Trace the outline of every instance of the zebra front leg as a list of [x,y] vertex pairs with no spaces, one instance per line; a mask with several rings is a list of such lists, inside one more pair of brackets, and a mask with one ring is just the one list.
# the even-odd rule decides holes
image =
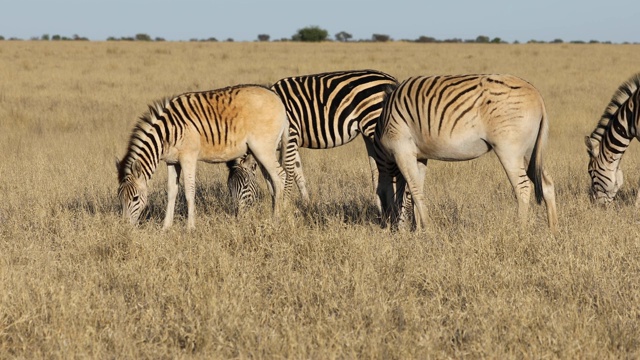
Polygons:
[[[298,186],[298,190],[300,190],[300,195],[304,204],[308,204],[310,200],[309,199],[309,193],[307,190],[307,182],[304,178],[304,174],[302,171],[302,161],[300,158],[300,153],[296,146],[295,150],[293,165],[293,178]],[[286,181],[289,181],[288,177]],[[286,190],[286,184],[285,187]]]
[[254,152],[254,156],[258,162],[262,170],[263,176],[266,172],[265,180],[271,184],[272,192],[272,204],[273,216],[276,222],[279,220],[279,216],[284,198],[284,185],[281,176],[281,168],[274,152],[273,156],[271,153],[267,154],[256,152]]
[[380,218],[380,225],[382,228],[386,228],[392,216],[392,212],[394,187],[393,180],[392,176],[384,171],[380,172],[379,180],[376,192],[376,197],[377,201],[381,206],[381,210],[379,214]]
[[375,149],[373,144],[370,139],[363,135],[363,138],[365,143],[368,156],[369,160],[369,163],[371,171],[371,178],[373,187],[373,193],[375,201],[375,204],[379,214],[382,214],[382,206],[379,197],[377,196],[377,192],[379,177],[379,173],[377,164],[375,160]]
[[188,212],[187,219],[187,226],[189,230],[195,229],[195,184],[196,168],[197,160],[193,160],[183,161],[181,165],[183,169],[183,175],[184,189],[185,195],[187,202],[187,208]]
[[179,179],[181,171],[181,167],[180,164],[167,164],[167,170],[168,174],[167,175],[168,180],[167,189],[168,199],[166,211],[162,229],[165,230],[172,226],[174,215],[176,198],[177,196]]

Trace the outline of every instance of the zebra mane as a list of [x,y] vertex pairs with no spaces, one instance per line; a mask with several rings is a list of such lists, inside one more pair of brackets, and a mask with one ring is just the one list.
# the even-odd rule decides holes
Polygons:
[[637,73],[628,80],[619,86],[609,103],[600,119],[596,128],[591,134],[591,138],[601,141],[607,127],[611,120],[618,110],[640,87],[640,73]]
[[121,183],[125,177],[131,173],[131,166],[136,159],[135,152],[131,151],[135,141],[137,133],[149,131],[156,118],[160,115],[169,104],[173,97],[165,97],[155,101],[148,106],[148,110],[141,116],[140,116],[131,133],[129,142],[127,148],[127,152],[124,158],[119,163],[117,167],[118,169],[118,179]]

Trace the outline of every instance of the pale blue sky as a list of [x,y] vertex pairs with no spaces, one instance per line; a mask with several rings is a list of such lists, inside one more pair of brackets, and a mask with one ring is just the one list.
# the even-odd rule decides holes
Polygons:
[[71,37],[75,34],[94,40],[105,40],[108,36],[121,37],[142,33],[171,40],[205,39],[213,36],[219,40],[255,41],[258,34],[269,34],[272,40],[291,37],[300,28],[316,25],[328,31],[331,39],[341,30],[353,34],[353,39],[371,39],[372,34],[385,34],[396,40],[415,39],[423,35],[442,40],[450,38],[474,39],[479,35],[499,37],[508,42],[535,40],[551,41],[557,38],[567,41],[578,40],[587,41],[640,42],[640,0],[579,0],[575,1],[549,0],[522,1],[516,0],[444,0],[436,2],[415,0],[231,0],[225,1],[179,0],[0,0],[0,34],[6,38],[15,37],[27,39],[45,34]]

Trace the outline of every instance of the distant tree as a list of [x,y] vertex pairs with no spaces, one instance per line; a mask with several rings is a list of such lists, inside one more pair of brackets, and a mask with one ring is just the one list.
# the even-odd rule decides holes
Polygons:
[[57,41],[61,40],[61,36],[57,34],[53,35],[51,38],[51,40],[56,41]]
[[258,36],[258,40],[261,42],[268,42],[270,40],[270,36],[267,34],[259,34]]
[[488,43],[490,42],[490,38],[487,36],[481,35],[477,37],[475,41],[477,43]]
[[597,40],[590,40],[589,43],[592,44],[598,44],[601,42]]
[[49,34],[44,34],[41,36],[41,40],[45,41],[49,41],[50,39],[50,38]]
[[349,41],[352,37],[352,34],[348,33],[344,31],[342,31],[334,35],[336,40],[341,42],[345,42]]
[[377,42],[386,42],[390,40],[390,36],[385,34],[373,34],[372,37],[372,41]]
[[76,34],[73,35],[73,40],[80,41],[87,41],[90,40],[86,37],[83,37]]
[[4,36],[1,36],[0,34],[0,41],[5,40]]
[[570,42],[573,44],[585,44],[585,41],[579,40],[574,40]]
[[229,42],[234,42],[234,39],[232,38],[228,38],[224,41]]
[[217,38],[213,37],[209,37],[206,41],[211,42],[218,42]]
[[309,42],[318,42],[325,41],[328,36],[327,30],[322,29],[317,26],[310,26],[298,30],[296,34],[292,36],[292,40],[296,41]]
[[438,41],[433,37],[424,36],[420,36],[416,41],[416,42],[423,43],[434,43]]
[[445,39],[444,42],[447,43],[461,43],[462,41],[462,39],[458,38],[453,38],[449,39]]
[[491,43],[495,43],[499,44],[504,42],[500,39],[502,38],[496,37],[492,39],[491,42]]
[[165,40],[165,38],[161,37],[156,37],[155,40],[157,42],[164,42]]
[[141,33],[139,33],[135,35],[135,40],[138,41],[150,41],[152,40],[150,36],[147,34]]
[[562,39],[558,38],[557,38],[552,41],[551,42],[551,43],[560,44],[564,43],[564,41]]

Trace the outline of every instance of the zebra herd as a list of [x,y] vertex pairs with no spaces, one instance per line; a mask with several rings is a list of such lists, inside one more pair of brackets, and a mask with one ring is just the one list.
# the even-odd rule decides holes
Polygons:
[[[279,80],[269,88],[257,85],[240,85],[209,91],[187,93],[154,103],[133,128],[125,158],[117,162],[119,185],[118,194],[124,217],[135,225],[147,203],[147,183],[162,159],[168,166],[168,201],[163,229],[172,225],[179,178],[182,172],[188,210],[188,228],[195,228],[195,170],[197,161],[226,162],[229,169],[228,186],[238,214],[255,200],[258,187],[255,174],[260,167],[272,196],[274,217],[278,216],[283,198],[289,195],[295,180],[304,203],[310,202],[298,148],[326,149],[344,145],[362,134],[369,159],[375,200],[383,225],[399,226],[415,217],[415,227],[420,228],[428,225],[423,184],[428,160],[461,161],[473,159],[493,150],[502,164],[516,195],[520,221],[526,220],[532,188],[538,203],[545,202],[550,230],[555,233],[558,227],[553,180],[544,168],[542,160],[549,127],[545,106],[541,96],[534,86],[522,79],[508,75],[453,75],[412,77],[400,82],[390,75],[374,70],[354,70],[290,77]],[[621,158],[633,137],[638,137],[640,73],[619,87],[592,134],[586,138],[591,181],[590,198],[599,203],[611,202],[622,183]],[[635,206],[640,206],[640,194]]]

